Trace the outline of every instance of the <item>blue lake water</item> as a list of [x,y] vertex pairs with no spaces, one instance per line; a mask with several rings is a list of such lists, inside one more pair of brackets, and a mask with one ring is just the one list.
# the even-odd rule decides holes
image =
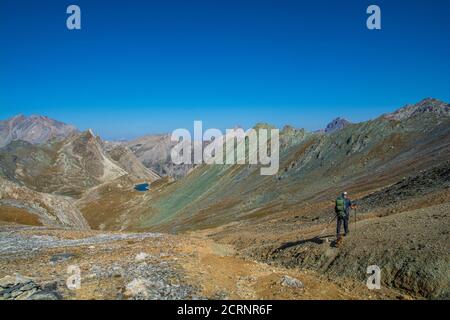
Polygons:
[[143,192],[148,191],[150,186],[149,183],[145,183],[141,184],[135,185],[134,189],[138,191]]

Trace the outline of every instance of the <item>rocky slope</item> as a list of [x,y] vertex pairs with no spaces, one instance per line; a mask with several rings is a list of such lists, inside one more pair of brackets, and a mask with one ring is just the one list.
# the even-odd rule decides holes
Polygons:
[[107,148],[108,155],[117,163],[129,174],[140,180],[148,182],[153,182],[161,178],[159,175],[151,169],[144,166],[137,158],[132,152],[129,148],[123,145],[117,145],[115,146],[111,146]]
[[[141,201],[127,200],[127,219],[111,210],[108,200],[97,200],[102,209],[113,214],[106,216],[105,225],[113,229],[123,228],[133,230],[152,230],[176,233],[206,230],[219,242],[233,245],[244,256],[287,267],[312,269],[326,274],[332,279],[339,279],[341,271],[347,277],[355,277],[359,282],[365,275],[363,267],[368,262],[382,264],[386,274],[384,285],[404,290],[418,297],[438,298],[447,297],[448,278],[444,266],[448,265],[449,256],[446,252],[449,224],[447,175],[450,150],[450,119],[444,103],[433,103],[427,107],[427,99],[410,108],[416,110],[427,110],[396,119],[384,116],[371,121],[349,125],[330,134],[312,133],[287,127],[281,133],[280,170],[277,176],[260,176],[259,166],[239,165],[217,166],[199,166],[184,178],[148,191]],[[316,237],[331,217],[334,197],[343,190],[347,190],[361,208],[358,225],[359,232],[341,248],[335,249],[332,242],[317,241]],[[276,249],[287,243],[295,243],[276,253]],[[333,226],[326,235],[333,238]],[[83,207],[90,207],[88,200]],[[111,195],[119,192],[111,190]]]
[[125,145],[131,149],[131,150],[143,164],[161,176],[166,176],[178,179],[187,175],[194,166],[190,164],[176,165],[172,163],[170,153],[171,149],[177,143],[171,142],[171,134],[165,134],[161,135],[152,135],[144,136],[132,141],[124,142]]
[[100,184],[112,181],[122,176],[129,175],[135,181],[143,181],[152,182],[160,178],[153,171],[144,167],[126,147],[118,146],[108,151],[100,138],[95,135],[89,130],[60,141],[53,141],[45,144],[35,145],[22,141],[15,141],[0,149],[0,175],[10,180],[41,192],[51,193],[79,197],[86,191]]
[[89,229],[88,224],[81,213],[75,206],[72,199],[66,197],[36,192],[25,187],[6,180],[0,177],[0,223],[12,223],[42,225],[57,227],[79,229]]
[[132,189],[135,183],[144,181],[151,183],[159,179],[158,175],[143,166],[129,149],[123,146],[117,146],[112,149],[107,149],[101,139],[89,131],[71,135],[68,139],[54,140],[41,144],[32,144],[23,140],[14,141],[0,149],[0,177],[5,190],[3,190],[0,210],[4,221],[35,225],[57,226],[86,228],[88,224],[74,204],[73,200],[66,197],[57,197],[60,195],[78,198],[86,193],[95,194],[91,189],[97,186],[108,183],[123,177],[121,181],[128,189]]
[[195,169],[186,177],[161,190],[148,206],[146,218],[141,218],[140,228],[159,228],[173,231],[215,226],[226,223],[270,215],[274,212],[288,210],[333,198],[343,189],[363,195],[396,182],[404,177],[447,161],[450,153],[450,117],[432,113],[425,113],[409,117],[399,121],[381,117],[371,121],[350,125],[331,134],[325,135],[318,133],[306,134],[299,132],[296,136],[281,134],[280,169],[276,176],[260,176],[258,166],[242,165],[214,166],[203,165]]
[[[448,250],[450,223],[450,194],[445,180],[438,180],[434,183],[428,180],[443,177],[450,167],[443,165],[414,176],[405,178],[389,187],[356,200],[358,207],[357,211],[352,211],[350,219],[350,235],[344,239],[343,245],[336,247],[335,238],[335,223],[333,219],[333,201],[325,201],[317,203],[313,206],[300,208],[294,211],[279,212],[262,219],[251,219],[238,224],[234,223],[207,231],[217,241],[234,246],[242,255],[272,264],[292,268],[311,269],[326,275],[331,279],[350,277],[363,281],[365,268],[370,265],[378,265],[382,271],[382,285],[398,289],[418,297],[448,299],[450,292],[447,266],[450,261]],[[415,181],[409,186],[405,186],[405,181]]]
[[432,114],[446,116],[450,115],[450,104],[433,98],[427,98],[416,104],[408,105],[392,113],[389,113],[383,116],[388,119],[399,120],[405,119],[411,117],[418,116],[426,114]]
[[12,141],[21,140],[29,142],[33,144],[38,144],[46,142],[53,139],[63,139],[68,137],[73,134],[79,131],[73,126],[42,116],[34,115],[28,117],[21,115],[19,115],[12,118],[0,122],[0,148],[8,144]]
[[406,177],[396,183],[371,193],[357,201],[360,212],[387,212],[384,210],[396,210],[406,209],[405,202],[410,209],[421,207],[427,204],[419,202],[426,196],[446,192],[450,187],[450,160],[432,168],[420,171],[417,175]]
[[[401,179],[445,162],[450,152],[450,117],[432,113],[426,113],[406,118],[401,121],[381,117],[374,120],[357,124],[351,124],[331,134],[311,133],[289,127],[282,129],[280,139],[280,170],[276,176],[260,176],[259,166],[243,165],[225,165],[217,166],[203,165],[196,168],[186,177],[173,183],[165,183],[163,187],[150,190],[143,199],[128,206],[128,221],[134,221],[134,225],[124,226],[130,229],[148,228],[173,232],[218,226],[227,223],[248,219],[263,218],[277,212],[284,212],[334,199],[335,195],[343,189],[363,196],[395,183]],[[115,225],[114,221],[122,221],[113,213],[105,223],[115,229],[124,227],[123,225]],[[106,200],[99,199],[97,203],[106,212],[114,212]],[[112,187],[111,194],[115,193]]]
[[324,129],[318,131],[328,134],[330,134],[335,132],[341,130],[347,126],[351,124],[351,122],[343,118],[339,117],[333,120],[329,123],[327,125]]
[[97,137],[96,138],[90,130],[61,141],[57,141],[41,145],[30,146],[29,144],[19,141],[0,149],[0,158],[3,175],[10,180],[20,183],[40,192],[51,193],[73,196],[78,196],[86,190],[101,183],[112,180],[128,173],[112,160],[109,157],[103,149]]
[[[218,244],[200,235],[195,236],[148,233],[112,233],[89,231],[80,232],[38,227],[0,226],[0,300],[69,299],[128,299],[132,300],[155,299],[165,300],[192,299],[390,299],[397,298],[410,299],[408,295],[386,288],[376,292],[370,292],[363,284],[351,280],[332,282],[311,271],[293,270],[244,259],[237,256],[229,246]],[[79,289],[70,290],[67,285],[69,266],[76,266],[80,269],[81,281]]]
[[[283,225],[276,235],[268,231],[269,227],[274,228],[274,224],[253,224],[231,230],[231,228],[214,235],[216,239],[235,246],[245,256],[272,264],[289,268],[314,270],[333,279],[349,277],[361,281],[366,280],[365,269],[370,265],[378,265],[382,271],[382,286],[398,289],[417,297],[449,299],[448,265],[450,261],[448,251],[449,207],[448,203],[399,213],[384,217],[371,218],[361,217],[355,225],[351,220],[350,234],[337,249],[335,242],[335,225],[329,226],[325,224],[308,226],[297,221],[289,228]],[[319,236],[323,227],[326,232]]]
[[[75,204],[93,229],[177,233],[164,239],[176,239],[176,252],[184,252],[183,241],[191,243],[197,249],[201,259],[171,254],[185,268],[177,285],[194,288],[188,296],[246,298],[286,297],[291,298],[321,297],[319,291],[307,295],[296,290],[286,293],[283,283],[298,283],[283,275],[307,281],[306,272],[322,274],[321,280],[311,279],[311,287],[330,289],[333,293],[325,297],[344,297],[367,298],[449,298],[448,265],[450,258],[448,251],[450,220],[448,181],[450,145],[450,116],[447,103],[427,98],[419,103],[367,122],[332,126],[329,132],[311,132],[287,126],[280,133],[280,170],[276,176],[261,176],[259,166],[245,165],[201,165],[190,169],[190,173],[176,181],[166,178],[156,180],[148,192],[137,192],[132,188],[134,180],[120,163],[131,155],[126,148],[107,147],[91,133],[85,133],[62,142],[48,143],[45,149],[30,145],[22,145],[24,154],[7,152],[2,165],[3,174],[24,184],[17,174],[25,169],[39,177],[42,163],[64,163],[65,171],[56,171],[56,178],[45,176],[48,187],[56,185],[60,191],[69,180],[72,190],[90,190],[74,194],[79,198]],[[73,248],[75,258],[94,279],[100,277],[102,297],[123,299],[130,288],[141,288],[146,298],[171,296],[164,293],[169,283],[154,292],[152,282],[165,283],[146,275],[147,267],[159,274],[161,269],[145,266],[143,280],[120,275],[112,282],[114,270],[106,266],[92,269],[102,257],[111,262],[111,252],[124,274],[139,275],[133,271],[141,267],[129,262],[133,257],[122,254],[143,248],[154,250],[165,246],[161,242],[153,243],[143,240],[137,244],[122,242],[118,244],[94,242],[107,250],[107,254],[96,248],[87,250],[79,241]],[[336,195],[345,189],[359,206],[356,217],[352,212],[351,234],[339,248],[334,241],[333,205]],[[166,138],[158,137],[131,142],[130,149],[138,156],[153,157],[152,152],[161,148],[162,157],[151,158],[154,163],[166,163],[169,150]],[[382,269],[382,292],[368,292],[357,286],[367,277],[365,267],[377,263]],[[59,245],[43,245],[44,256],[36,256],[34,263],[40,267],[35,276],[41,277],[45,259],[51,259],[50,253],[63,254]],[[93,297],[92,284],[79,293],[62,292],[69,297]],[[58,180],[59,178],[82,176],[82,182],[94,181],[81,187],[76,179]],[[16,258],[4,258],[4,267],[23,258],[20,253]],[[21,214],[22,221],[29,219],[23,212],[12,212],[7,217]],[[142,172],[142,168],[132,163],[130,171]],[[200,282],[202,289],[190,285]],[[41,229],[45,235],[52,231]],[[29,179],[28,184],[40,179]]]

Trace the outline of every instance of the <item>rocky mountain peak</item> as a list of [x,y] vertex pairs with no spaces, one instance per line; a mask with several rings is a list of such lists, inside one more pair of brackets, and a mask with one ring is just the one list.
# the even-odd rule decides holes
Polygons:
[[29,142],[33,144],[41,144],[53,139],[63,139],[79,131],[73,126],[49,118],[45,116],[33,115],[28,117],[20,114],[8,119],[0,122],[0,148],[15,140],[21,140]]
[[93,131],[93,130],[89,128],[86,132],[86,135],[91,138],[96,138],[96,136]]
[[305,131],[305,129],[301,128],[296,128],[290,125],[286,125],[282,128],[281,133],[282,135],[287,136],[295,136],[301,134],[299,135],[304,135]]
[[256,124],[253,128],[257,131],[260,129],[265,129],[267,130],[276,129],[276,127],[268,123],[260,122]]
[[407,105],[391,113],[383,115],[383,117],[388,119],[395,120],[401,120],[405,119],[419,115],[428,114],[434,114],[444,116],[450,116],[450,104],[435,98],[426,98],[415,104]]
[[[9,121],[13,122],[18,121],[22,121],[26,118],[25,115],[24,115],[20,113],[21,114],[18,114],[9,119]],[[7,119],[6,121],[8,121]]]
[[350,124],[352,123],[344,118],[338,117],[330,122],[326,127],[324,130],[324,131],[326,134],[330,134],[334,132],[338,131],[344,128]]

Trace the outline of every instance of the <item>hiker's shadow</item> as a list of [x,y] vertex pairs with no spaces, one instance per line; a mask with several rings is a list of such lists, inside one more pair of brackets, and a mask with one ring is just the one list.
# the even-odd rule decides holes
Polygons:
[[328,239],[334,237],[331,235],[326,235],[328,236],[323,236],[321,237],[317,236],[312,238],[300,240],[298,241],[288,242],[283,244],[272,252],[275,253],[292,247],[299,246],[300,246],[307,243],[321,244],[326,243],[330,243],[331,248],[332,247],[336,247],[337,243],[336,244],[336,240],[330,241],[328,241]]

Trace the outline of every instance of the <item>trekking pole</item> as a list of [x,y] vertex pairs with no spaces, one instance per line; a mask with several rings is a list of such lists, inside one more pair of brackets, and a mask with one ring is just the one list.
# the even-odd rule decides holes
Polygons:
[[356,205],[354,209],[355,211],[355,218],[354,222],[355,220],[354,227],[355,225],[355,230],[353,231],[355,234],[356,230],[356,224],[357,220],[356,211],[357,210]]
[[316,238],[320,238],[331,223],[336,219],[337,215],[335,214],[332,218],[326,225],[325,227]]

